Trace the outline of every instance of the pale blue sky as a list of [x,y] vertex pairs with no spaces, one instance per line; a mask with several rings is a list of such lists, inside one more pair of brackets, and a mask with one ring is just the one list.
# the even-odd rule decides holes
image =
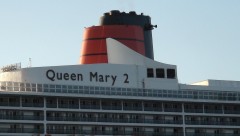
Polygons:
[[0,0],[0,66],[18,62],[22,62],[23,67],[28,66],[28,58],[32,58],[32,66],[37,67],[41,66],[66,65],[78,64],[84,27],[98,25],[100,16],[105,12],[112,10],[118,10],[128,12],[134,10],[139,14],[143,12],[146,15],[150,15],[152,19],[152,24],[157,24],[158,28],[153,31],[153,39],[155,54],[155,60],[166,63],[178,65],[178,78],[181,83],[190,83],[202,80],[209,79],[236,80],[240,81],[240,12],[240,0]]

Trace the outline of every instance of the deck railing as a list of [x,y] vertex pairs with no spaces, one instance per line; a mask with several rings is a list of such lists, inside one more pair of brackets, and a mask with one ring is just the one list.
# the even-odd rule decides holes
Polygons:
[[45,84],[28,83],[10,82],[0,82],[0,91],[19,92],[45,93],[52,93],[71,94],[75,94],[96,95],[102,95],[121,96],[125,96],[123,97],[130,96],[145,97],[166,98],[182,99],[203,100],[228,101],[240,101],[240,90],[238,91],[231,91],[225,90],[227,91],[199,90],[166,90],[148,89],[130,88],[110,87],[88,86],[65,85]]

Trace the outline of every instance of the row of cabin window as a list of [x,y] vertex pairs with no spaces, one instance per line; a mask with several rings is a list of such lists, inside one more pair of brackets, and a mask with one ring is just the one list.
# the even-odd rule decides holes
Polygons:
[[[160,78],[166,78],[166,77],[170,79],[175,79],[176,78],[175,69],[167,69],[166,75],[167,74],[165,77],[165,69],[161,68],[156,68],[156,69],[151,68],[147,68],[147,77],[150,78],[155,78],[153,77]],[[156,74],[154,77],[154,70],[155,70],[155,74]]]

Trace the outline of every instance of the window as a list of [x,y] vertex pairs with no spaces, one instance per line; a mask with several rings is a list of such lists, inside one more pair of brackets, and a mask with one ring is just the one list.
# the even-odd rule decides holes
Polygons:
[[219,130],[215,130],[214,133],[216,134],[220,134],[220,131]]
[[167,69],[167,78],[174,79],[175,77],[175,69]]
[[134,127],[133,130],[135,132],[140,132],[140,128]]
[[154,128],[154,132],[161,132],[160,128]]
[[138,107],[138,103],[136,103],[132,104],[136,107]]
[[52,104],[53,104],[53,100],[49,100],[49,103]]
[[114,106],[118,106],[117,102],[112,102],[113,107]]
[[195,129],[195,133],[200,133],[200,130],[197,129],[196,131]]
[[238,130],[234,130],[234,134],[239,134],[239,131]]
[[156,77],[159,78],[165,78],[164,69],[162,68],[157,68],[156,71]]
[[148,68],[147,71],[147,77],[151,78],[154,77],[154,73],[153,68]]
[[155,104],[153,104],[154,109],[156,107],[158,106]]
[[119,129],[118,127],[113,127],[113,131],[115,132],[120,130]]

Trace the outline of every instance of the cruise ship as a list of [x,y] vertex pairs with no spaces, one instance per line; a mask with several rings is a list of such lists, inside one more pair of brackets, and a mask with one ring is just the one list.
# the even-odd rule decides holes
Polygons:
[[177,66],[163,63],[154,60],[152,37],[152,31],[156,26],[151,24],[151,18],[143,13],[139,14],[133,11],[127,13],[114,10],[103,14],[98,25],[85,28],[82,44],[80,60],[78,65],[71,65],[40,67],[33,67],[21,68],[21,64],[13,64],[2,67],[0,75],[0,136],[86,136],[121,135],[136,136],[240,136],[240,81],[210,80],[206,80],[190,84],[182,84],[178,82],[177,70]]

